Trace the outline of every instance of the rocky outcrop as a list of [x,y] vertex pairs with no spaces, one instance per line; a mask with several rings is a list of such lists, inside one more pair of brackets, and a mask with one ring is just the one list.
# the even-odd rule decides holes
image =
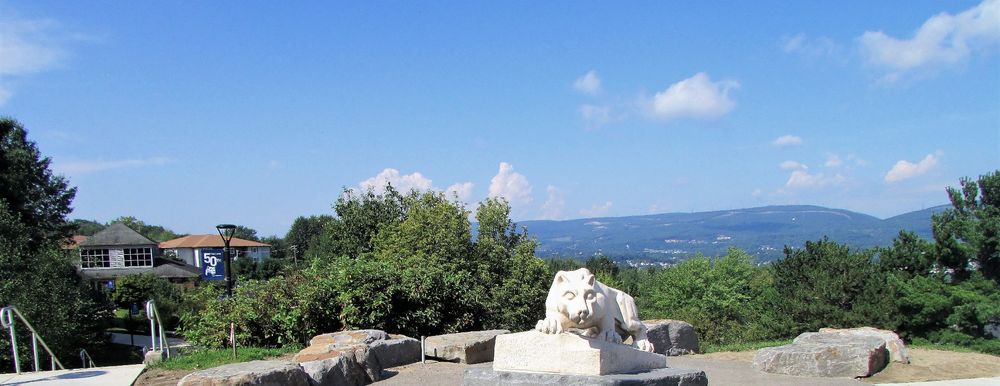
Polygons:
[[247,362],[230,364],[191,373],[180,380],[177,386],[309,386],[310,382],[302,368],[296,363],[284,361],[253,361]]
[[300,363],[314,385],[340,384],[349,385],[362,385],[382,380],[382,369],[418,362],[420,355],[420,343],[415,339],[400,335],[390,335],[380,330],[353,330],[319,335],[310,340],[310,345],[295,355],[294,360]]
[[843,329],[825,328],[821,328],[818,333],[805,333],[796,338],[795,342],[811,340],[817,334],[838,334],[854,336],[874,336],[884,340],[892,361],[906,364],[910,363],[908,351],[904,343],[896,333],[892,331],[879,329],[872,327],[858,327],[860,328]]
[[880,371],[888,364],[888,353],[883,339],[873,336],[837,334],[815,334],[788,345],[764,348],[757,351],[752,364],[755,369],[766,372],[802,376],[829,377],[868,377]]
[[426,356],[445,361],[451,361],[470,364],[493,361],[495,340],[497,335],[508,334],[509,330],[489,330],[485,331],[477,331],[440,335],[428,337],[424,340],[425,345],[424,352]]
[[665,355],[674,356],[699,353],[700,351],[699,341],[697,333],[692,325],[684,321],[665,319],[653,320],[643,321],[647,328],[647,335],[648,339],[654,346],[654,352]]

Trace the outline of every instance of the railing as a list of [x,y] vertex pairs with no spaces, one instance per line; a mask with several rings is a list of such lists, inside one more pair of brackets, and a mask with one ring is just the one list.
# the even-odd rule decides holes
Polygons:
[[93,361],[89,354],[85,349],[81,349],[80,353],[80,357],[82,365],[82,368],[90,368],[97,367]]
[[170,358],[170,349],[160,317],[153,300],[150,300],[145,304],[147,317],[150,321],[151,345],[151,351],[157,351],[157,327],[158,325],[159,337],[159,350],[165,354],[167,358]]
[[39,342],[51,358],[51,369],[55,371],[58,364],[59,369],[65,369],[63,366],[29,322],[22,315],[15,306],[7,306],[0,309],[0,323],[5,328],[9,329],[12,349],[16,373],[21,374],[21,369],[15,327],[14,315],[23,322],[32,334],[32,348],[34,367],[34,371],[40,371],[40,357],[38,353],[38,344]]

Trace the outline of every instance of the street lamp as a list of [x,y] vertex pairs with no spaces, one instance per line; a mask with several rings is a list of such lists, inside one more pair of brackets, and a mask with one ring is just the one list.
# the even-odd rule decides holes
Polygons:
[[229,250],[230,248],[230,242],[234,235],[236,230],[236,226],[232,224],[218,224],[216,227],[224,243],[224,251],[225,269],[226,275],[225,280],[227,292],[227,297],[232,298],[232,293],[233,282],[232,277],[232,264]]

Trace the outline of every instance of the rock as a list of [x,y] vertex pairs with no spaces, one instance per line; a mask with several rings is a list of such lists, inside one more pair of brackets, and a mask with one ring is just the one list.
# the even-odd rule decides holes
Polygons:
[[[365,380],[364,384],[381,380],[383,368],[416,362],[419,358],[419,341],[403,336],[391,336],[380,330],[354,330],[318,335],[310,340],[310,345],[295,355],[294,360],[300,363],[310,363],[311,376],[314,380],[326,378],[319,371],[336,365],[336,371],[343,371],[347,379],[354,379],[354,374],[361,374]],[[344,358],[329,362],[322,361]]]
[[143,365],[150,366],[154,364],[158,363],[162,361],[164,357],[164,353],[161,351],[149,351],[145,353],[144,358]]
[[[886,348],[889,352],[891,360],[897,362],[906,364],[910,363],[908,351],[904,343],[897,334],[892,331],[873,328],[874,327],[861,327],[857,328],[846,329],[820,328],[819,333],[830,333],[854,335],[871,336],[882,338],[886,344]],[[795,341],[806,340],[811,339],[812,335],[818,333],[804,333],[795,339]]]
[[369,351],[375,355],[382,368],[390,368],[415,363],[420,360],[421,352],[420,353],[421,346],[419,340],[404,336],[399,336],[392,339],[382,340],[373,342],[369,347]]
[[500,371],[557,373],[567,375],[599,375],[642,372],[666,367],[666,356],[639,350],[628,345],[613,343],[604,340],[585,337],[571,333],[547,334],[535,331],[524,332],[497,336],[493,369]]
[[600,376],[573,375],[546,373],[531,373],[496,371],[489,368],[475,367],[465,369],[462,385],[467,386],[499,386],[503,385],[536,386],[549,385],[596,386],[638,385],[651,386],[708,386],[707,376],[703,371],[672,368],[662,368],[634,374],[612,374]]
[[179,380],[178,386],[309,386],[310,384],[305,372],[298,364],[285,361],[253,361],[248,362],[229,364],[192,373]]
[[340,355],[346,351],[353,351],[362,348],[366,348],[374,342],[388,339],[389,335],[383,331],[379,330],[353,330],[317,335],[310,340],[310,345],[295,355],[294,360],[298,362],[306,362],[332,358]]
[[433,336],[425,338],[425,356],[447,361],[456,361],[461,363],[470,364],[492,361],[494,356],[494,343],[497,335],[508,334],[509,330],[489,330],[485,331],[476,331]]
[[647,335],[648,339],[654,346],[654,352],[670,356],[674,356],[699,353],[700,349],[698,336],[693,326],[687,322],[667,319],[655,320],[643,321],[647,328]]
[[884,368],[889,360],[883,339],[875,336],[853,336],[838,334],[818,334],[807,339],[784,346],[763,348],[756,352],[752,365],[755,369],[766,372],[802,376],[835,377],[865,377],[873,375]]
[[355,360],[351,355],[345,355],[332,358],[302,363],[300,365],[308,377],[312,386],[338,386],[345,385],[354,386],[365,385],[372,382],[364,370]]

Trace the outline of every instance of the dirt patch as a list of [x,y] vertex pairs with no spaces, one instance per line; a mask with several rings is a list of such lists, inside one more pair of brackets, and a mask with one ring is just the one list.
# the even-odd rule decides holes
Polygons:
[[175,370],[153,369],[146,369],[136,380],[133,384],[135,386],[176,386],[183,377],[195,371],[196,370]]
[[[911,359],[911,364],[890,363],[885,369],[871,377],[860,380],[867,383],[898,383],[945,380],[995,377],[1000,376],[1000,357],[986,354],[946,351],[917,348],[908,348]],[[751,363],[756,351],[745,351],[743,352],[722,352],[689,356],[693,358]]]
[[[691,357],[714,360],[724,360],[751,363],[756,352],[757,351],[743,351],[741,352],[719,352],[704,354],[698,354]],[[668,366],[670,361],[668,356]]]
[[909,352],[911,359],[911,364],[891,363],[886,369],[862,381],[869,383],[896,383],[961,379],[995,377],[1000,376],[1000,357],[986,354],[957,352],[915,348],[910,348]]

